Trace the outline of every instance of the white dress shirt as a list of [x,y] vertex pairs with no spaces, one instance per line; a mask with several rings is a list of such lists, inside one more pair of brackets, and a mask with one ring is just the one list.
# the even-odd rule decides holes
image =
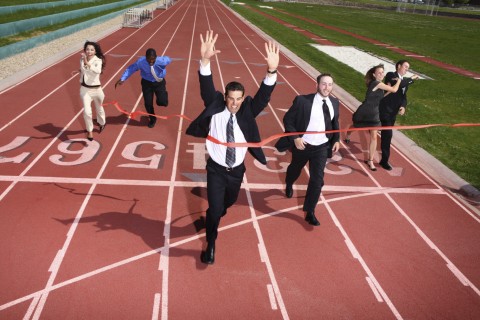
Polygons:
[[[209,135],[222,142],[227,142],[227,137],[226,128],[231,114],[225,105],[224,111],[213,115],[210,124],[210,128]],[[206,139],[206,144],[207,150],[211,158],[217,163],[223,166],[227,167],[226,161],[226,153],[227,147],[219,144],[214,143]],[[247,142],[243,133],[237,123],[236,115],[234,113],[233,118],[234,138],[236,143],[243,143]],[[233,167],[240,165],[244,161],[246,153],[248,149],[247,147],[235,147],[235,162]],[[204,67],[200,62],[200,66],[199,70],[201,75],[206,76],[211,75],[211,68],[209,63]],[[264,84],[269,85],[274,85],[278,76],[275,74],[270,77],[265,77]]]
[[[325,121],[323,111],[323,99],[325,99],[328,107],[331,118],[326,121],[332,121],[334,114],[333,105],[328,97],[322,97],[318,92],[314,98],[310,119],[306,131],[308,132],[325,131]],[[307,134],[303,135],[303,140],[308,144],[317,146],[329,142],[326,134],[323,133],[319,134]]]

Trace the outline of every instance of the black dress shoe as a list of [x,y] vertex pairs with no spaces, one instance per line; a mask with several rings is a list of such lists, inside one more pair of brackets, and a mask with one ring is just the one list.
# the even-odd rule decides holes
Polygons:
[[215,260],[215,247],[213,244],[212,246],[208,245],[206,250],[202,252],[201,257],[201,262],[207,264],[213,264]]
[[150,120],[148,126],[149,128],[153,128],[155,126],[156,122],[156,120]]
[[307,213],[305,219],[308,223],[314,226],[319,226],[320,224],[320,223],[315,216],[314,212],[312,211],[308,212]]
[[287,198],[291,198],[293,195],[293,189],[292,185],[287,183],[286,186],[285,193]]
[[381,162],[379,163],[382,168],[386,170],[391,171],[393,169],[391,165],[387,162]]

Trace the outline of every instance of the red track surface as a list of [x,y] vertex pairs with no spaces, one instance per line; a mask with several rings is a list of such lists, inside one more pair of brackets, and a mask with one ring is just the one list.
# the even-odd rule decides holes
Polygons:
[[[0,319],[207,319],[480,319],[480,219],[397,151],[392,154],[395,171],[368,171],[363,162],[362,148],[357,135],[327,166],[326,185],[317,210],[322,226],[314,228],[304,222],[301,208],[308,178],[307,171],[296,184],[293,199],[284,198],[283,182],[290,155],[277,153],[270,145],[264,148],[269,161],[266,167],[255,163],[249,155],[246,160],[247,170],[240,199],[221,223],[215,264],[209,267],[200,263],[199,256],[204,244],[204,230],[198,227],[207,207],[205,181],[205,141],[185,135],[186,120],[178,118],[158,121],[154,130],[146,127],[147,118],[131,120],[107,106],[107,129],[90,143],[85,139],[77,76],[71,77],[77,67],[78,55],[73,55],[1,94],[2,116],[0,120],[0,240]],[[127,66],[151,46],[175,59],[167,71],[170,107],[157,109],[159,115],[184,114],[193,119],[202,109],[198,83],[199,34],[210,28],[220,34],[217,48],[223,51],[213,63],[214,80],[219,89],[234,78],[245,84],[248,95],[254,93],[265,70],[262,47],[265,40],[219,2],[184,0],[166,11],[158,12],[154,20],[141,29],[122,29],[99,41],[107,53],[108,65],[102,78],[107,101],[116,100],[129,111],[143,110],[138,73],[116,91],[113,85]],[[278,82],[269,107],[258,119],[263,138],[282,132],[281,118],[296,94],[315,91],[315,80],[282,54]],[[351,113],[343,107],[341,128],[350,123]]]

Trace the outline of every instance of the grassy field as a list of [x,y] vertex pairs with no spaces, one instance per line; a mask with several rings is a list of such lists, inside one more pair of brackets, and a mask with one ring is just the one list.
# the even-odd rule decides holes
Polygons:
[[[279,11],[261,8],[258,5],[267,5],[361,35],[394,45],[398,47],[476,72],[480,74],[480,21],[467,19],[436,17],[399,13],[389,11],[313,5],[312,4],[263,2],[248,0],[242,2],[341,45],[353,46],[391,60],[396,61],[404,57],[385,48],[373,45],[346,35],[292,17]],[[397,117],[398,124],[406,125],[440,123],[448,124],[459,123],[480,123],[480,81],[465,77],[413,59],[409,59],[413,70],[429,76],[435,80],[419,80],[410,88],[408,96],[409,101],[407,114],[403,117]],[[480,127],[464,128],[454,128],[439,127],[426,129],[404,131],[405,134],[475,187],[480,190]],[[312,41],[295,31],[267,19],[246,6],[232,5],[233,9],[320,71],[333,73],[338,84],[361,101],[365,93],[363,75],[331,57],[316,50],[309,45]]]

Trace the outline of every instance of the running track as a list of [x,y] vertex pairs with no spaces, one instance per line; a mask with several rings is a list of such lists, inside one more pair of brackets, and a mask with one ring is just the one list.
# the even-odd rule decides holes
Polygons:
[[[108,128],[91,143],[85,139],[77,74],[78,55],[75,54],[0,93],[2,116],[0,120],[0,271],[0,319],[383,319],[480,319],[480,218],[400,153],[393,153],[394,171],[370,172],[363,163],[362,147],[365,143],[359,134],[354,135],[350,146],[342,149],[327,166],[326,185],[316,213],[323,225],[315,228],[305,223],[301,209],[308,179],[308,171],[295,183],[293,199],[285,199],[283,179],[290,155],[276,152],[270,145],[263,148],[269,160],[266,167],[254,162],[249,155],[246,160],[247,170],[239,200],[222,221],[214,266],[206,266],[199,262],[200,252],[205,245],[202,218],[207,207],[204,141],[183,134],[189,121],[178,117],[158,121],[155,129],[147,129],[147,118],[129,119],[111,106],[106,106]],[[138,73],[116,91],[113,86],[122,71],[150,46],[175,59],[168,69],[169,108],[156,108],[159,115],[183,114],[193,119],[202,109],[197,76],[200,33],[210,28],[219,34],[218,47],[222,52],[212,66],[217,89],[234,78],[245,84],[247,93],[254,93],[265,71],[263,38],[220,3],[212,0],[182,0],[167,11],[158,11],[154,20],[141,29],[122,29],[99,41],[107,53],[108,65],[102,77],[107,101],[117,101],[128,111],[143,110]],[[295,95],[315,90],[315,80],[287,56],[282,55],[278,83],[269,106],[258,119],[263,138],[282,132],[281,119]],[[342,107],[341,128],[350,122],[351,112]]]

